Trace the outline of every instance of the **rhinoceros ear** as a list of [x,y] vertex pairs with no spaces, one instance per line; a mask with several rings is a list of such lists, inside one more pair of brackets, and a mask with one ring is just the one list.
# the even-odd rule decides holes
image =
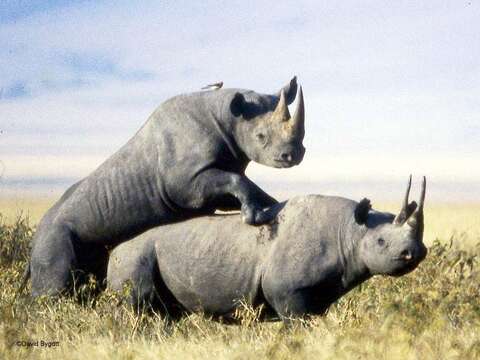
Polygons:
[[298,77],[294,76],[287,85],[286,85],[276,93],[276,96],[280,97],[282,90],[284,91],[285,95],[285,99],[288,105],[289,105],[295,100],[297,92],[297,78]]
[[355,219],[358,224],[364,224],[367,222],[368,214],[371,209],[371,203],[369,199],[365,198],[358,203],[356,208],[355,211]]
[[244,98],[243,94],[237,92],[234,96],[230,104],[230,109],[233,115],[235,116],[239,116],[243,114],[245,109],[246,101],[245,96]]
[[251,101],[244,93],[236,92],[233,97],[230,103],[230,110],[233,115],[237,117],[241,115],[244,119],[249,120],[254,118],[266,112],[265,111],[262,106],[258,104],[254,101]]

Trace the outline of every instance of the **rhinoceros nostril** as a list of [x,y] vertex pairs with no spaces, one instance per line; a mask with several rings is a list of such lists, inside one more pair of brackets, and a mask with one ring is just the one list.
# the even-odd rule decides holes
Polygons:
[[412,255],[411,251],[406,249],[407,250],[403,250],[400,254],[401,258],[402,258],[408,261],[412,259],[413,256]]
[[285,161],[292,161],[292,155],[288,153],[282,153],[281,155],[281,159]]

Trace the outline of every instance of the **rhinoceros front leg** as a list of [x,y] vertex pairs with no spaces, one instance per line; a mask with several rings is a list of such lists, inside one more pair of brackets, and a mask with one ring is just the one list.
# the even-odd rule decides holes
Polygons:
[[277,201],[266,193],[250,180],[246,176],[217,169],[209,169],[198,175],[193,187],[201,191],[200,197],[208,203],[213,203],[218,205],[218,209],[224,207],[219,199],[226,199],[228,195],[232,196],[240,202],[240,207],[243,221],[248,224],[255,225],[259,225],[267,223],[273,220],[273,215],[269,215],[264,209],[278,203]]

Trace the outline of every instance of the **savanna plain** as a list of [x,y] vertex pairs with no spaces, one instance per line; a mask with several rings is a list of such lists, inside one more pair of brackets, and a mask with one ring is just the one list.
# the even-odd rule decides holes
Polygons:
[[[426,207],[425,242],[430,250],[426,260],[411,274],[400,278],[376,277],[355,289],[331,308],[326,316],[300,321],[287,327],[281,323],[258,322],[258,311],[246,306],[236,314],[238,325],[226,324],[198,314],[188,315],[177,321],[170,321],[158,314],[146,311],[135,312],[115,294],[107,292],[97,293],[95,280],[77,288],[73,297],[56,300],[47,298],[30,299],[26,294],[15,297],[29,252],[30,241],[41,216],[54,201],[49,198],[0,198],[0,359],[168,359],[344,359],[480,359],[480,204],[428,203]],[[399,204],[373,204],[376,209],[397,212]]]

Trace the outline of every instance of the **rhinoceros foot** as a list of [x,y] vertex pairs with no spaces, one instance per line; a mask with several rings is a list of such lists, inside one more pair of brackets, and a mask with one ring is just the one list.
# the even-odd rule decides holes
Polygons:
[[241,206],[242,221],[245,223],[251,225],[261,225],[269,223],[274,220],[275,214],[271,212],[264,211],[261,207],[255,204],[253,205],[249,204],[245,204]]

